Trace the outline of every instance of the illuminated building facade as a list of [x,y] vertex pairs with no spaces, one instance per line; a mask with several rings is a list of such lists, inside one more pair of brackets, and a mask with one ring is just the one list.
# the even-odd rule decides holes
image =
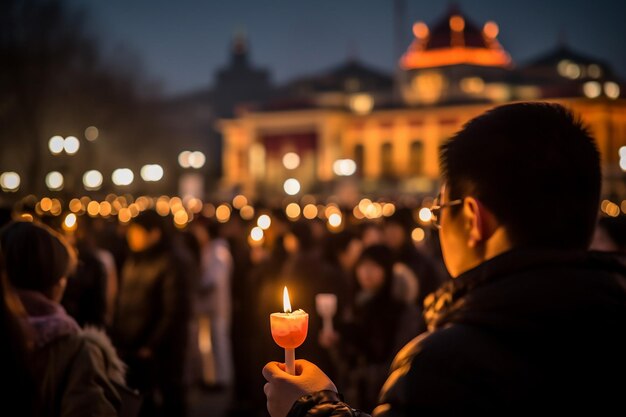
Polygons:
[[[272,99],[253,109],[240,109],[235,117],[221,120],[217,125],[223,136],[223,190],[239,189],[248,195],[262,197],[283,193],[283,183],[291,177],[300,182],[300,193],[330,195],[348,183],[357,193],[386,194],[402,193],[431,194],[436,192],[438,173],[438,147],[467,121],[494,106],[513,101],[536,100],[558,102],[579,113],[590,126],[598,142],[603,160],[605,195],[626,197],[623,174],[626,169],[626,156],[620,161],[619,148],[626,145],[626,102],[623,98],[623,86],[605,63],[577,53],[562,45],[529,63],[517,67],[497,39],[499,29],[495,21],[479,26],[452,7],[442,18],[430,27],[420,21],[413,25],[414,40],[400,59],[397,72],[393,77],[367,67],[353,60],[318,76],[304,78],[282,88]],[[339,161],[350,160],[356,163],[355,173],[343,172]],[[285,163],[285,154],[296,154],[299,163]]]

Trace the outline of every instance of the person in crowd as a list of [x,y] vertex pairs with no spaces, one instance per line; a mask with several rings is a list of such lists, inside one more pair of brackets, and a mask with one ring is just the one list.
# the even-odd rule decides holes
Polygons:
[[[11,413],[18,413],[22,416],[34,417],[39,404],[35,379],[29,364],[27,355],[32,348],[31,335],[26,324],[26,313],[19,299],[7,281],[4,266],[4,262],[0,252],[0,335],[5,342],[0,344],[0,357],[2,373],[0,373],[0,384],[3,388],[3,408]],[[8,414],[12,416],[16,414]]]
[[363,247],[365,248],[372,245],[384,243],[384,236],[383,231],[380,225],[377,222],[369,221],[362,224],[360,228],[360,238],[362,242]]
[[206,224],[198,222],[192,229],[200,245],[200,259],[201,271],[198,295],[198,319],[202,361],[203,367],[203,380],[205,384],[220,388],[227,387],[232,384],[233,376],[232,353],[230,334],[231,318],[231,282],[233,266],[233,261],[228,242],[219,235],[219,227],[217,223]]
[[[76,254],[63,237],[44,225],[23,221],[9,223],[0,233],[0,239],[6,275],[10,284],[14,288],[24,312],[24,319],[28,337],[24,354],[35,385],[37,396],[33,403],[24,404],[25,410],[34,403],[36,415],[55,416],[118,416],[122,411],[122,399],[125,392],[125,368],[105,334],[93,328],[81,329],[75,320],[67,314],[60,304],[66,284],[76,265]],[[20,341],[16,339],[9,342],[15,347]],[[15,388],[9,385],[3,385],[3,390]],[[15,383],[23,385],[24,381],[17,378]],[[27,391],[16,395],[28,396]],[[28,371],[22,376],[27,377]]]
[[128,383],[142,392],[144,399],[141,415],[185,416],[186,412],[186,393],[183,379],[190,313],[190,283],[193,270],[189,255],[185,252],[181,243],[175,239],[169,228],[170,223],[154,211],[146,210],[133,219],[127,230],[127,239],[131,254],[127,259],[122,270],[119,298],[112,331],[116,345],[129,366]]
[[[430,330],[407,344],[395,359],[373,414],[377,416],[403,416],[423,414],[537,413],[577,414],[584,410],[597,414],[612,414],[623,408],[623,376],[626,369],[626,342],[620,330],[626,328],[626,269],[623,260],[611,255],[588,251],[596,223],[601,189],[600,156],[593,137],[579,119],[561,105],[544,103],[516,103],[495,108],[471,120],[439,150],[443,182],[440,195],[431,209],[440,235],[444,261],[453,279],[427,301],[426,319]],[[334,384],[315,364],[299,359],[295,377],[284,372],[284,365],[271,361],[263,370],[268,409],[272,417],[364,415],[341,401]]]
[[[407,208],[398,208],[391,217],[386,218],[384,226],[384,240],[388,247],[393,251],[395,264],[399,264],[396,268],[399,282],[403,282],[398,291],[401,294],[405,294],[407,298],[421,308],[427,295],[433,292],[443,283],[444,279],[440,274],[433,261],[428,255],[415,246],[411,238],[411,232],[416,225],[411,211]],[[401,267],[405,265],[408,269]]]
[[351,317],[352,300],[355,292],[354,273],[354,267],[363,249],[363,244],[356,234],[351,229],[346,229],[339,232],[328,235],[325,240],[322,248],[325,261],[334,280],[335,287],[334,292],[337,296],[338,300],[338,312],[337,319]]
[[111,325],[115,299],[118,285],[118,279],[113,259],[109,252],[100,249],[96,246],[93,231],[91,225],[92,219],[86,216],[79,220],[79,226],[75,232],[70,232],[65,235],[66,240],[76,248],[78,256],[78,262],[77,267],[73,274],[69,277],[62,302],[63,307],[81,326],[90,325],[102,328]]
[[355,267],[357,287],[352,303],[352,317],[338,322],[338,334],[321,333],[320,342],[328,348],[339,342],[339,354],[334,357],[339,359],[336,365],[341,367],[342,380],[347,383],[346,398],[363,409],[370,409],[375,406],[376,396],[384,382],[391,362],[402,346],[421,332],[420,310],[414,305],[410,305],[395,297],[392,290],[393,284],[393,255],[390,249],[384,245],[374,245],[365,249],[359,257]]

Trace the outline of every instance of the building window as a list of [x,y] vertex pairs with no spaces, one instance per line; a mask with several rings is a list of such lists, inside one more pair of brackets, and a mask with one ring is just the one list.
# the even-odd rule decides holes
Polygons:
[[365,159],[364,149],[364,145],[362,144],[357,144],[354,148],[354,159],[357,168],[356,173],[357,176],[363,176]]
[[423,174],[424,157],[424,149],[423,142],[419,140],[415,140],[410,144],[409,165],[409,170],[410,175],[414,176],[418,176]]
[[391,143],[387,142],[382,145],[381,150],[381,176],[384,178],[392,178],[394,174],[393,163],[393,157],[392,153],[393,149]]

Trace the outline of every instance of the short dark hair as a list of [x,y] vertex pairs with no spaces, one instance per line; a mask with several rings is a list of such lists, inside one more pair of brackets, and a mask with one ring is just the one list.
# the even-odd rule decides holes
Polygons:
[[37,291],[47,294],[61,278],[66,277],[72,274],[77,264],[77,258],[75,250],[69,245],[63,237],[45,225],[26,221],[16,221],[10,223],[1,230],[0,235],[1,248],[8,280],[16,288]]
[[597,217],[601,186],[600,156],[595,142],[588,129],[577,116],[561,105],[545,103],[516,103],[497,107],[471,120],[453,137],[440,147],[440,164],[441,172],[451,199],[474,196],[493,212],[496,217],[505,227],[514,245],[571,249],[585,249],[589,246]]

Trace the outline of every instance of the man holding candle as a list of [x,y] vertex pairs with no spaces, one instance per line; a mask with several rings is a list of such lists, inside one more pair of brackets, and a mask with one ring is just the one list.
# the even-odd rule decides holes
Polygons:
[[[498,107],[470,121],[440,149],[440,163],[444,186],[432,210],[439,232],[446,267],[454,279],[425,300],[425,317],[430,331],[409,342],[397,356],[373,414],[377,416],[464,413],[536,413],[547,409],[563,415],[593,408],[596,415],[608,409],[614,413],[623,407],[623,376],[626,371],[626,345],[621,334],[626,326],[626,267],[623,259],[587,252],[597,217],[601,185],[599,152],[587,128],[561,105],[540,103],[519,103]],[[356,415],[357,411],[340,401],[336,388],[320,369],[306,361],[296,361],[296,376],[285,374],[283,364],[269,363],[263,370],[268,407],[272,417]]]

